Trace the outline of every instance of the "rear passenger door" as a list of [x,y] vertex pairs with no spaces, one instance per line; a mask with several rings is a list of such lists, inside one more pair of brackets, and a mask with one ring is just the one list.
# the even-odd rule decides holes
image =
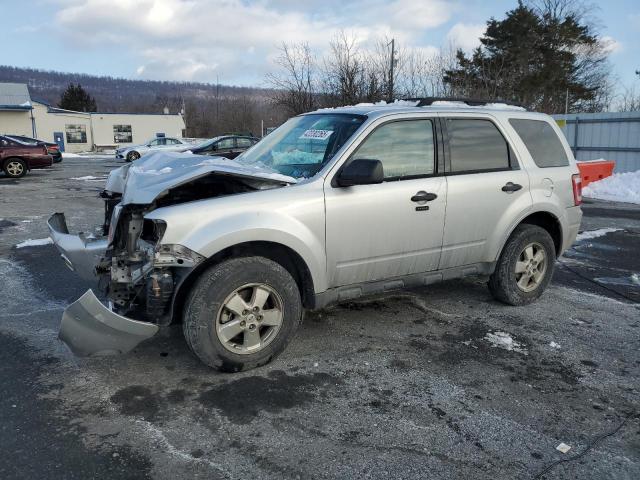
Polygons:
[[498,243],[517,216],[532,205],[528,173],[520,165],[506,135],[490,117],[452,116],[441,118],[445,142],[446,170],[448,190],[447,195],[446,218],[440,267],[444,269],[484,262],[493,262],[497,253]]

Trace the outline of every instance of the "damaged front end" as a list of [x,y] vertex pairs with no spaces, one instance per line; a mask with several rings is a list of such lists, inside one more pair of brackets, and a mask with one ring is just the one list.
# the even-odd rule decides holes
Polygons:
[[[208,160],[204,163],[180,168],[179,161],[191,158],[178,154],[165,154],[145,170],[141,167],[121,169],[113,171],[101,196],[105,200],[104,238],[95,239],[83,234],[70,235],[63,213],[55,213],[48,222],[51,237],[68,267],[87,280],[98,279],[99,295],[105,299],[104,303],[90,290],[65,310],[59,336],[77,356],[103,355],[128,352],[142,341],[156,334],[160,326],[167,325],[172,321],[172,304],[178,287],[194,268],[205,260],[203,256],[180,244],[162,244],[162,238],[168,226],[163,220],[144,218],[147,214],[159,208],[215,197],[283,186],[289,182],[269,174],[260,178],[255,169],[246,173],[236,166],[229,167],[227,161],[219,165]],[[163,175],[150,172],[167,172],[176,169],[175,175]],[[169,159],[174,161],[161,168]]]

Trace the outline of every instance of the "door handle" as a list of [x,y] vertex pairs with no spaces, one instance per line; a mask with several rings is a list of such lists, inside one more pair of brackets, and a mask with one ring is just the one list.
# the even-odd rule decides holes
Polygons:
[[411,197],[411,201],[416,202],[426,202],[434,200],[437,198],[437,195],[433,193],[429,193],[424,191],[420,191]]
[[506,183],[501,189],[504,192],[511,193],[519,190],[522,189],[522,185],[513,183],[511,182]]

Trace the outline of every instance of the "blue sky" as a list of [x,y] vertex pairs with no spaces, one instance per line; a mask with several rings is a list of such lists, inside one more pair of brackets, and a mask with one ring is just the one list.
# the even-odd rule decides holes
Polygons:
[[[263,85],[265,73],[273,69],[273,60],[280,42],[307,42],[321,55],[336,32],[344,30],[356,36],[364,45],[376,38],[395,37],[400,45],[430,51],[453,42],[467,49],[475,46],[487,19],[491,17],[502,18],[506,11],[516,6],[516,1],[374,0],[307,0],[224,0],[0,0],[3,24],[0,34],[1,64],[131,78],[215,82],[218,76],[222,84]],[[601,7],[595,12],[600,34],[610,42],[612,70],[620,85],[638,88],[640,81],[633,71],[640,69],[640,2],[635,0],[600,2]]]

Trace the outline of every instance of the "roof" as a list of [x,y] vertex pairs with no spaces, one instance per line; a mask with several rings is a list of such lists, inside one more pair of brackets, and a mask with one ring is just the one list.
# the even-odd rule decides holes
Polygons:
[[349,106],[320,109],[310,113],[336,113],[358,115],[365,115],[371,118],[381,117],[390,114],[395,114],[416,113],[421,111],[425,111],[434,113],[438,112],[459,113],[485,113],[494,114],[499,113],[514,114],[524,114],[527,116],[540,116],[545,115],[534,112],[528,112],[523,108],[501,103],[488,103],[483,105],[473,106],[461,102],[451,101],[437,101],[427,106],[417,106],[417,101],[396,100],[394,103],[379,102],[375,104],[369,103],[365,103]]
[[14,83],[0,83],[0,109],[5,110],[31,110],[32,108],[30,95],[26,84]]

